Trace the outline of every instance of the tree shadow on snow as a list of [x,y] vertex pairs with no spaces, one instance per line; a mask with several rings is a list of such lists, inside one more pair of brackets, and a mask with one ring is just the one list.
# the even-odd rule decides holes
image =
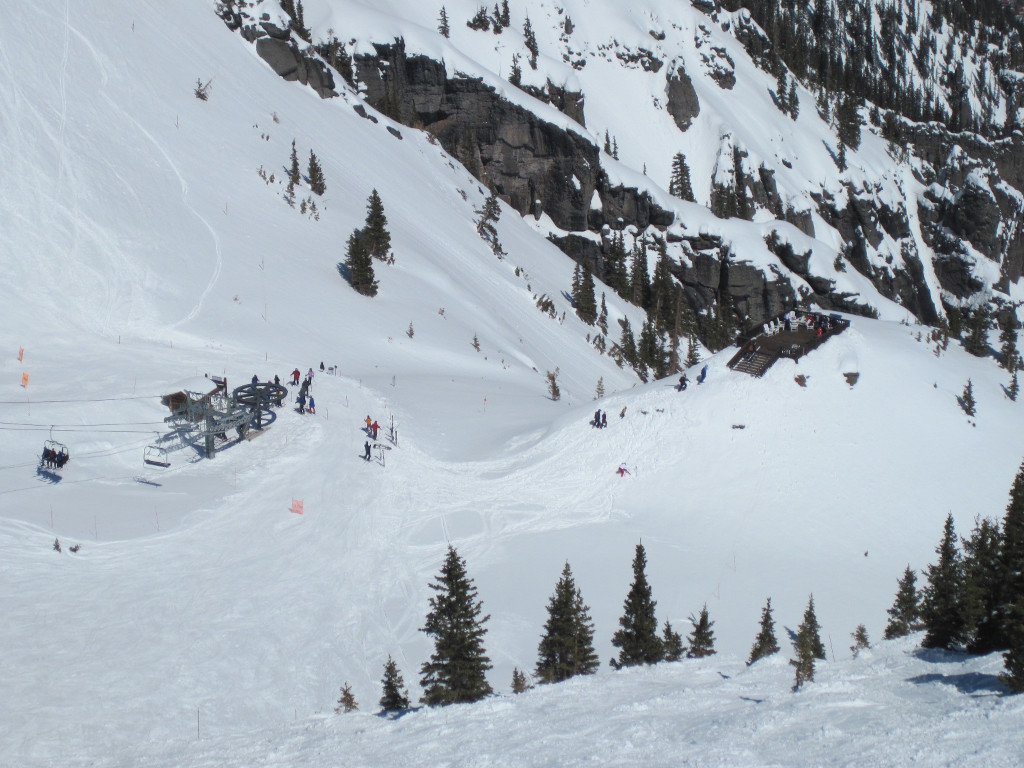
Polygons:
[[1007,688],[995,675],[980,673],[967,673],[952,675],[933,673],[908,678],[908,682],[920,685],[938,683],[952,686],[962,693],[969,695],[1001,695],[1010,693]]
[[351,272],[348,266],[347,266],[344,261],[336,263],[336,268],[339,273],[342,277],[347,282],[351,283]]

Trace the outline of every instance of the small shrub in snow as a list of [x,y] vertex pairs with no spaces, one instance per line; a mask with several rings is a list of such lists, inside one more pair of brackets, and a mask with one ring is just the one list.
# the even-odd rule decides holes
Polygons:
[[196,83],[194,90],[194,94],[198,100],[208,101],[212,79],[204,83],[198,77]]
[[548,391],[551,400],[556,401],[560,400],[560,389],[557,382],[557,378],[559,374],[559,370],[556,366],[555,372],[547,371],[546,376],[548,384]]
[[358,705],[355,699],[350,686],[346,680],[341,689],[339,699],[334,709],[335,713],[347,713],[358,710]]
[[861,650],[870,648],[870,645],[865,625],[859,624],[851,635],[855,643],[849,647],[855,659]]
[[55,538],[55,540],[53,546],[53,550],[60,552],[62,551],[62,547],[59,541],[59,538]]

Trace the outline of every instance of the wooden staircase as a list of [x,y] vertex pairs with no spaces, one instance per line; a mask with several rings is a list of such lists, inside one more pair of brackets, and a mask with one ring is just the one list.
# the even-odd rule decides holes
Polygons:
[[757,377],[762,376],[779,357],[774,354],[767,354],[761,351],[757,351],[752,353],[746,353],[740,356],[740,358],[730,366],[735,371],[742,372]]

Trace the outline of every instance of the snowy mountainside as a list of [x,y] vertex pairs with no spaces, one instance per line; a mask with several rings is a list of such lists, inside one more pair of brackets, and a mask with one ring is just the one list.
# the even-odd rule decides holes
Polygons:
[[[3,149],[0,309],[6,341],[0,409],[0,647],[0,764],[83,764],[440,763],[492,755],[497,763],[546,764],[551,756],[524,745],[519,722],[541,729],[543,746],[593,720],[605,733],[590,755],[635,760],[631,744],[652,732],[651,763],[698,759],[693,742],[730,763],[752,707],[764,708],[765,741],[750,748],[751,764],[873,759],[896,747],[934,762],[1003,761],[1013,750],[1019,701],[993,695],[1000,660],[921,656],[910,643],[884,643],[870,658],[842,662],[849,632],[862,621],[877,640],[901,570],[929,563],[947,510],[965,533],[976,514],[999,515],[1020,456],[1020,416],[994,360],[971,357],[954,344],[939,354],[900,308],[876,296],[885,321],[863,319],[798,363],[781,361],[759,380],[727,370],[731,348],[706,358],[708,380],[680,394],[667,379],[644,384],[594,349],[566,297],[574,264],[538,233],[546,224],[503,207],[497,227],[507,257],[498,260],[475,230],[486,190],[429,137],[374,112],[348,91],[331,100],[279,78],[212,13],[211,4],[194,0],[175,10],[112,1],[88,12],[51,2],[13,7],[0,47],[0,145]],[[546,598],[567,559],[593,612],[599,656],[605,662],[629,580],[633,545],[644,541],[659,617],[680,629],[706,603],[715,622],[719,658],[612,674],[458,708],[420,711],[394,721],[365,716],[322,722],[347,679],[366,713],[374,709],[383,662],[392,654],[417,699],[419,668],[431,649],[422,631],[429,588],[449,541],[464,555],[487,611],[491,685],[503,693],[514,667],[532,671]],[[167,430],[160,398],[188,376],[226,375],[231,386],[287,373],[315,367],[316,416],[285,407],[262,436],[222,446],[212,461],[190,448],[174,452],[165,472],[142,466],[142,450]],[[747,671],[742,666],[764,598],[771,595],[780,627],[794,628],[811,592],[838,661],[820,664],[822,687],[792,698],[787,653]],[[363,223],[370,189],[378,189],[388,217],[396,263],[374,263],[381,290],[373,300],[358,296],[337,272],[347,237]],[[722,232],[770,263],[766,228],[785,229],[798,251],[809,238],[790,225],[717,219],[699,204],[677,204],[705,233]],[[293,138],[301,159],[312,149],[324,166],[328,189],[314,213],[286,205],[284,183]],[[934,735],[965,721],[990,736],[965,758],[962,746],[875,727],[909,701],[906,730]],[[399,428],[383,465],[363,461],[365,415]],[[73,456],[59,480],[35,469],[42,441],[49,436],[68,445]],[[371,18],[413,41],[408,21],[352,4],[347,19]],[[813,696],[853,713],[836,727],[806,702]],[[969,377],[974,383],[979,415],[968,421],[955,401]],[[642,313],[608,291],[609,321]],[[549,401],[544,374],[558,368],[563,398]],[[608,430],[588,426],[595,407],[608,412]],[[460,734],[460,753],[437,737],[442,728]],[[535,306],[540,294],[556,303],[554,319]],[[192,95],[197,80],[211,83],[208,102]],[[678,722],[692,717],[697,724],[679,740]],[[608,394],[592,401],[599,378]]]

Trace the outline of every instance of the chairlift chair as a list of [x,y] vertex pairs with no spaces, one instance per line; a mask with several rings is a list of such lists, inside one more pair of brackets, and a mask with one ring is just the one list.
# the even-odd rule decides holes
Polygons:
[[41,459],[41,465],[45,465],[49,470],[61,470],[68,461],[70,457],[67,446],[62,443],[50,439],[44,440],[44,447]]
[[144,464],[150,466],[161,469],[165,469],[170,467],[170,463],[168,459],[167,450],[161,446],[151,445],[144,448]]

